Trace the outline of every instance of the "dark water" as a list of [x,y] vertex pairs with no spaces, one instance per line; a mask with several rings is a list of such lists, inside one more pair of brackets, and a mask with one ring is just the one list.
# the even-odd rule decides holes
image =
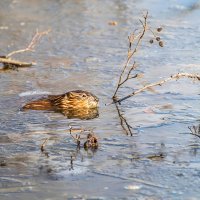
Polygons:
[[[156,44],[151,45],[145,40],[137,57],[139,64],[137,72],[144,74],[143,78],[131,81],[124,87],[120,94],[129,94],[133,88],[139,88],[147,83],[159,80],[177,72],[200,73],[200,20],[200,1],[156,0],[145,1],[115,0],[110,1],[68,0],[12,0],[1,0],[0,5],[1,56],[14,50],[24,48],[30,41],[36,29],[40,31],[51,29],[51,33],[42,39],[35,52],[21,54],[16,58],[26,61],[33,61],[38,62],[35,66],[14,71],[7,71],[0,74],[0,159],[1,163],[0,172],[0,200],[17,199],[186,199],[200,199],[200,138],[190,134],[189,126],[198,125],[200,121],[200,95],[199,83],[185,79],[168,83],[162,87],[157,87],[154,92],[145,92],[123,102],[120,107],[129,124],[134,128],[134,136],[127,136],[120,124],[120,120],[115,105],[106,106],[111,100],[122,65],[125,61],[127,49],[127,36],[139,24],[138,19],[148,8],[150,24],[154,28],[162,26],[163,30],[161,36],[165,45],[162,49]],[[33,111],[23,112],[19,109],[27,100],[32,99],[42,94],[59,94],[74,89],[82,89],[90,91],[97,95],[100,100],[99,117],[91,120],[70,119],[58,113],[43,111]],[[76,128],[92,129],[99,141],[99,148],[95,151],[76,150],[76,144],[69,133],[69,125]],[[45,152],[40,152],[40,146],[47,137],[49,140],[45,147]],[[116,27],[108,24],[112,21],[117,21]]]

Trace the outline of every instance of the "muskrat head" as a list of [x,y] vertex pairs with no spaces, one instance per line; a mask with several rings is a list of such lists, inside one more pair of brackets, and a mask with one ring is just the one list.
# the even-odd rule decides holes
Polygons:
[[68,108],[69,107],[73,109],[74,108],[97,108],[98,106],[99,99],[96,96],[89,92],[80,90],[74,90],[76,91],[71,91],[66,93],[62,103],[64,104],[68,104]]

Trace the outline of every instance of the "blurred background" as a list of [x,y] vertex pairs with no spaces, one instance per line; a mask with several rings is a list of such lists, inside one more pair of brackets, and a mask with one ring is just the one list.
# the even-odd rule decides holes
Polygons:
[[[36,30],[43,31],[51,29],[50,33],[42,38],[34,51],[15,55],[14,58],[23,61],[38,63],[30,68],[14,70],[1,71],[0,76],[0,194],[1,200],[16,199],[144,199],[200,199],[199,189],[200,179],[199,138],[190,134],[189,126],[196,126],[192,129],[197,130],[200,118],[200,109],[199,105],[200,95],[199,83],[188,79],[169,82],[161,87],[157,87],[152,91],[147,91],[125,101],[120,105],[120,109],[127,121],[133,128],[133,136],[127,135],[120,123],[120,119],[115,105],[104,105],[110,103],[122,68],[126,60],[128,45],[127,36],[140,26],[139,20],[148,9],[149,14],[148,21],[153,31],[160,27],[164,28],[159,34],[164,44],[163,49],[155,42],[150,45],[151,33],[144,39],[141,45],[136,58],[138,66],[135,72],[143,75],[139,78],[131,80],[120,90],[119,95],[124,96],[148,83],[160,80],[178,72],[199,73],[200,69],[199,55],[200,51],[200,1],[196,0],[185,1],[171,0],[167,1],[161,0],[112,0],[108,1],[104,0],[0,0],[0,55],[5,55],[16,50],[26,48],[34,35]],[[92,92],[100,98],[99,117],[90,120],[70,119],[59,113],[44,111],[20,111],[21,107],[28,101],[44,94],[59,94],[76,89],[80,89]],[[69,127],[92,129],[99,141],[99,148],[95,151],[76,150],[76,144],[69,133]],[[45,147],[45,152],[40,152],[40,146],[47,137],[49,140]]]

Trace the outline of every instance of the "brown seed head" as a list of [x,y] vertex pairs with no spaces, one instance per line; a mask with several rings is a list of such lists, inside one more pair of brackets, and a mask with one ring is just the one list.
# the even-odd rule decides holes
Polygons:
[[157,28],[157,32],[161,32],[162,31],[162,27],[158,27],[160,28]]
[[164,45],[163,41],[160,41],[159,44],[160,47],[164,47]]
[[160,41],[160,37],[156,37],[156,40],[159,41]]
[[154,42],[152,38],[149,42],[151,43],[149,44],[154,44],[152,43]]

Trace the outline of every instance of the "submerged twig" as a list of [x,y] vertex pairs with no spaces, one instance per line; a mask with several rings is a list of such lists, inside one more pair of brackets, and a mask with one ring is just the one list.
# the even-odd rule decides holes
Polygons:
[[42,152],[44,152],[44,148],[46,145],[49,139],[50,138],[46,138],[44,142],[42,144],[40,148]]
[[74,170],[73,162],[74,160],[73,161],[73,156],[71,154],[70,159],[70,166],[69,170]]
[[123,129],[127,135],[133,136],[133,132],[132,131],[133,127],[129,125],[129,124],[126,119],[121,113],[119,107],[119,105],[117,104],[115,104],[120,120],[120,123]]

